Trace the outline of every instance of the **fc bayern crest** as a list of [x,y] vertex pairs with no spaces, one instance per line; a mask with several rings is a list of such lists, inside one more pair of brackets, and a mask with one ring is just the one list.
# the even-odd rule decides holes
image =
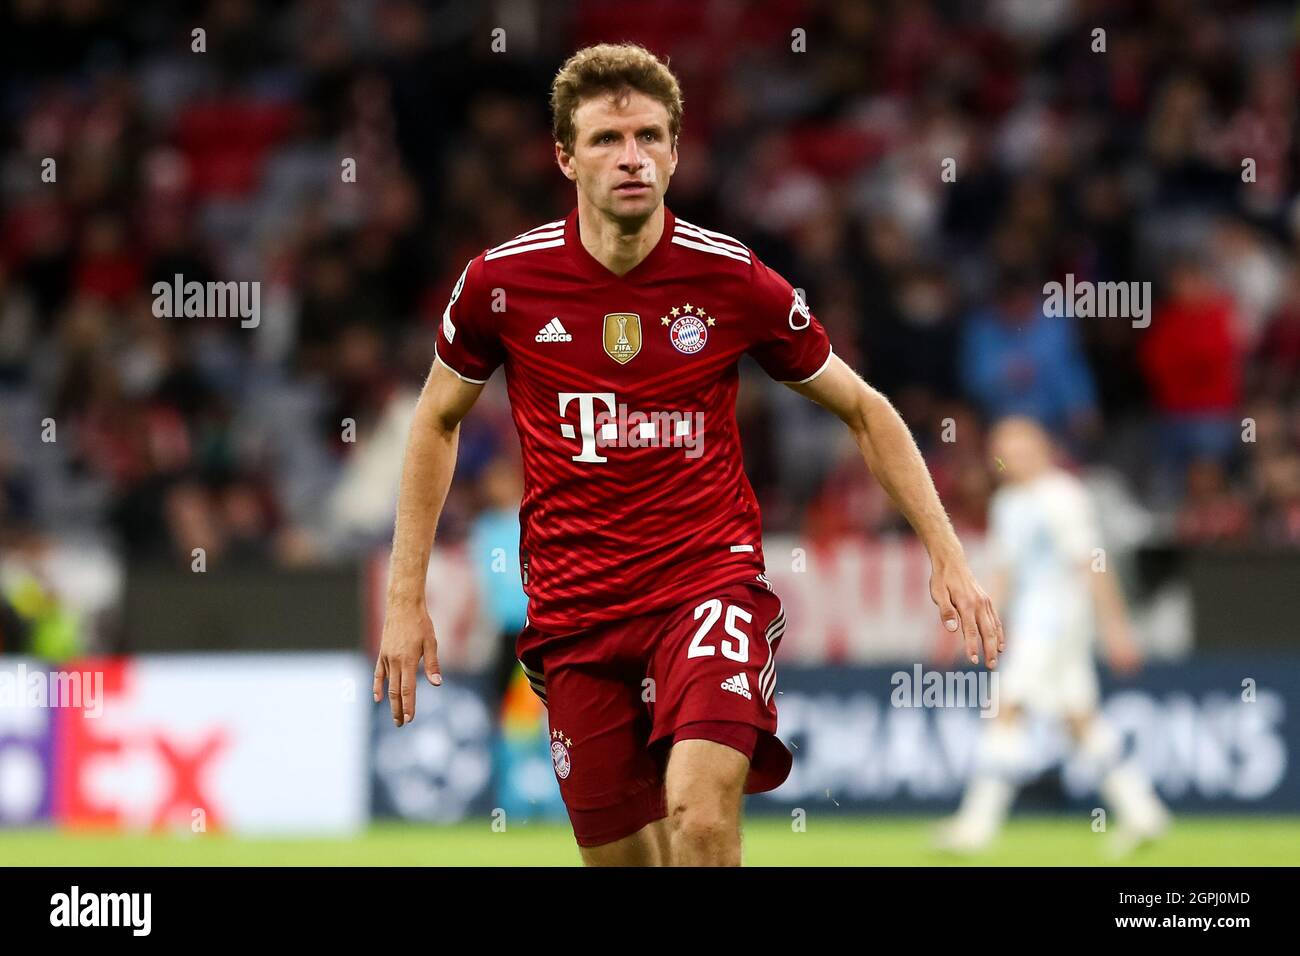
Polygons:
[[670,339],[673,346],[680,352],[684,354],[694,354],[703,348],[707,340],[707,328],[704,322],[694,315],[683,315],[672,323],[670,330]]
[[570,775],[571,767],[570,753],[562,740],[557,739],[552,741],[551,748],[551,754],[555,771],[559,779],[566,779]]

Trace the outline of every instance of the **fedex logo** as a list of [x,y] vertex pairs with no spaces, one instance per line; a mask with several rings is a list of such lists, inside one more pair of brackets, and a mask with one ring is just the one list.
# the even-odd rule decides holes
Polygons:
[[[571,456],[574,462],[605,463],[608,459],[597,451],[608,447],[653,448],[669,447],[685,449],[685,458],[692,459],[702,456],[705,425],[703,412],[630,410],[626,404],[618,403],[613,392],[589,393],[558,393],[561,436],[580,442],[578,454]],[[576,410],[576,423],[571,419],[570,407]]]
[[[369,702],[354,691],[368,679],[363,660],[351,654],[251,654],[172,655],[77,662],[80,669],[102,679],[102,697],[97,694],[95,707],[0,707],[0,827],[46,819],[67,827],[250,832],[355,832],[367,814],[366,737]],[[0,660],[0,673],[13,674],[15,668]]]
[[[162,829],[181,822],[192,828],[195,810],[201,811],[206,826],[221,826],[210,790],[213,765],[230,741],[226,729],[209,724],[193,733],[178,733],[164,720],[135,721],[128,718],[139,683],[129,660],[114,659],[82,662],[86,669],[75,672],[94,676],[95,702],[55,707],[0,707],[0,824],[29,822],[49,818],[72,827],[134,825]],[[0,678],[22,679],[27,687],[62,677],[66,672],[19,666],[14,669],[0,668]]]
[[74,714],[58,724],[56,731],[60,785],[55,796],[56,816],[69,826],[136,826],[159,830],[181,825],[194,830],[221,829],[221,814],[209,788],[215,763],[230,743],[229,730],[209,720],[183,731],[177,729],[178,719],[169,721],[141,706],[142,685],[149,678],[127,659],[96,662],[104,676],[109,705],[108,718],[91,723]]

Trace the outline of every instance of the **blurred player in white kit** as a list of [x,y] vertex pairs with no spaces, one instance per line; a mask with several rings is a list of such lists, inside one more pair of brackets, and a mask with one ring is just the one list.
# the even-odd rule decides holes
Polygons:
[[1169,814],[1136,764],[1123,758],[1120,739],[1098,714],[1098,687],[1092,640],[1094,628],[1101,636],[1110,666],[1120,672],[1133,672],[1141,662],[1130,635],[1126,606],[1112,573],[1093,570],[1094,549],[1100,546],[1091,501],[1082,483],[1055,464],[1052,441],[1036,421],[1020,417],[1003,419],[990,432],[990,451],[1003,482],[991,503],[990,538],[993,560],[990,596],[1006,624],[1007,644],[999,672],[999,711],[983,732],[974,772],[957,813],[941,827],[937,843],[953,852],[976,852],[991,843],[1007,816],[1030,759],[1027,715],[1063,721],[1073,746],[1097,769],[1103,801],[1115,816],[1112,850],[1123,853],[1165,831]]

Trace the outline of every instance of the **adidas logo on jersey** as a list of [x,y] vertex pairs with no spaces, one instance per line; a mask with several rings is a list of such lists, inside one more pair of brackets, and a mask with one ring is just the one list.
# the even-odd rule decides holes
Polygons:
[[569,342],[573,340],[573,336],[565,330],[559,319],[555,317],[535,335],[536,342]]
[[739,694],[746,699],[752,699],[752,695],[747,677],[745,673],[742,672],[734,676],[723,681],[720,685],[722,689]]

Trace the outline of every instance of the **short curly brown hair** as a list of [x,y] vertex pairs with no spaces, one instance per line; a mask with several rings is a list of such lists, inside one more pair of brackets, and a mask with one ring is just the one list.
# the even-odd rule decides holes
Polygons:
[[597,44],[577,51],[565,62],[553,81],[550,100],[553,118],[553,137],[569,153],[573,153],[576,137],[574,114],[581,101],[602,93],[618,94],[630,89],[644,93],[662,103],[668,112],[670,137],[675,145],[680,132],[683,110],[683,99],[678,81],[666,64],[645,48],[636,44]]

